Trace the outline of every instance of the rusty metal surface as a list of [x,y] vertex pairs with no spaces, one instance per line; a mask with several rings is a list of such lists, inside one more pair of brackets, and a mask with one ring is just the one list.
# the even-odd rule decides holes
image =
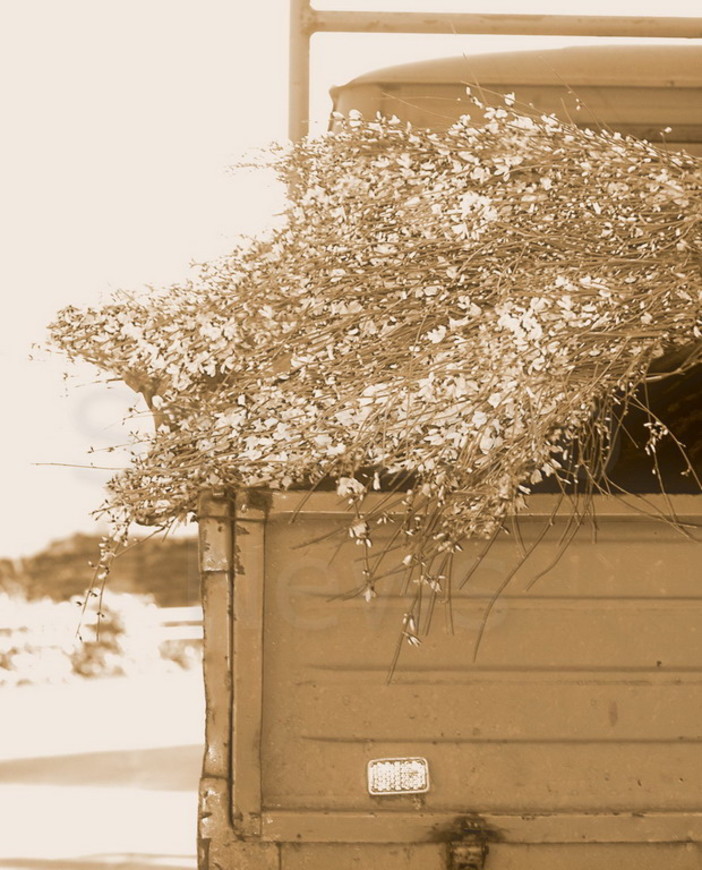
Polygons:
[[231,586],[232,526],[230,501],[225,497],[206,494],[201,498],[198,513],[200,567],[203,609],[203,666],[206,702],[205,740],[206,746],[203,764],[203,777],[220,779],[229,784],[231,777],[230,753],[231,731],[231,684],[232,678],[231,653]]
[[363,870],[428,870],[446,870],[447,866],[446,848],[444,844],[424,844],[409,846],[394,844],[373,845],[369,844],[356,845],[350,844],[338,845],[318,844],[312,845],[290,843],[281,847],[281,870]]
[[[506,814],[482,813],[481,818],[486,830],[492,833],[488,842],[528,844],[605,843],[616,844],[677,842],[702,842],[702,812],[611,812],[603,810],[597,813],[571,813],[565,812]],[[344,811],[332,814],[307,810],[293,811],[272,810],[263,814],[263,828],[267,838],[278,842],[375,843],[415,843],[456,840],[461,817],[449,812],[431,812],[410,808],[384,814],[375,809],[367,812]]]
[[264,534],[265,510],[247,497],[245,493],[240,493],[236,499],[235,512],[235,545],[233,579],[233,633],[232,754],[233,775],[232,794],[232,819],[238,834],[245,836],[260,836],[261,792],[261,728],[263,676],[263,600],[265,579],[264,574]]
[[496,844],[492,846],[486,865],[486,870],[606,870],[613,868],[620,870],[697,870],[702,864],[702,852],[698,843],[682,843],[678,844],[633,844],[619,846],[596,844],[563,846],[555,845],[512,846],[508,844]]
[[216,856],[226,845],[231,835],[229,806],[231,798],[231,743],[232,731],[231,708],[232,665],[231,654],[231,582],[233,533],[231,503],[227,496],[204,493],[198,506],[200,572],[203,610],[203,670],[206,704],[205,733],[205,749],[198,799],[197,840],[198,866],[201,870],[215,870]]
[[[358,585],[361,568],[357,548],[348,537],[346,504],[333,493],[283,493],[256,500],[244,494],[236,499],[236,522],[226,499],[215,509],[202,509],[203,581],[216,591],[206,599],[206,677],[215,719],[208,727],[208,775],[201,782],[199,837],[201,870],[229,867],[289,870],[378,866],[393,870],[448,867],[452,856],[470,853],[453,847],[463,818],[479,818],[489,845],[486,870],[608,866],[686,870],[699,866],[702,837],[702,630],[700,547],[670,522],[673,512],[686,532],[700,537],[702,498],[694,496],[594,499],[595,522],[585,522],[569,548],[552,565],[569,513],[561,510],[548,538],[519,570],[493,610],[476,662],[472,650],[487,602],[551,513],[552,496],[533,496],[529,512],[490,553],[467,585],[452,595],[453,635],[444,629],[448,605],[435,607],[433,629],[418,650],[407,648],[389,685],[386,678],[405,602],[389,580],[374,603],[338,597]],[[432,784],[428,794],[372,797],[367,793],[366,764],[372,757],[426,756]],[[456,568],[455,577],[472,564],[476,554],[468,546]],[[222,703],[231,703],[230,734],[223,734]],[[668,522],[647,516],[642,507],[669,513]],[[227,527],[236,529],[234,549]]]
[[[577,846],[545,845],[515,846],[500,843],[491,845],[484,870],[602,870],[613,867],[622,870],[697,870],[702,864],[702,854],[697,844],[663,844],[640,846],[583,845]],[[382,870],[447,870],[446,845],[420,845],[409,848],[390,844],[379,846],[366,845],[358,846],[341,845],[333,846],[288,844],[281,848],[281,870],[359,870],[364,867]]]
[[280,870],[280,849],[276,843],[264,843],[257,839],[244,840],[232,824],[230,809],[230,788],[223,780],[203,778],[200,784],[198,838],[198,870],[255,870]]
[[[266,607],[263,751],[263,806],[271,817],[278,811],[454,812],[537,813],[678,811],[683,814],[702,808],[702,667],[702,593],[699,548],[667,524],[635,514],[599,515],[597,529],[586,526],[550,571],[566,518],[521,570],[492,613],[476,663],[472,662],[474,640],[485,608],[500,581],[521,556],[513,537],[497,545],[467,587],[452,596],[453,636],[445,630],[447,606],[435,608],[433,629],[419,650],[407,649],[389,686],[385,683],[405,602],[389,587],[370,605],[359,599],[329,601],[360,585],[362,568],[357,550],[346,534],[343,514],[275,515],[275,499],[266,534]],[[433,785],[426,797],[371,798],[365,791],[365,766],[371,757],[427,756]],[[537,534],[542,518],[519,522],[524,547]],[[467,547],[455,576],[470,565],[474,555]],[[543,570],[547,570],[530,591],[526,588]],[[319,496],[328,511],[333,499]],[[680,504],[699,504],[690,496]],[[312,512],[314,495],[304,509]]]

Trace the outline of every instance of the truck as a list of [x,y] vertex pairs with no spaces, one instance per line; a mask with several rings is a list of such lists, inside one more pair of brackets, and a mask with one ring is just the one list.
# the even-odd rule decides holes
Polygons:
[[[334,492],[211,491],[203,495],[198,513],[204,614],[204,659],[207,706],[206,746],[200,790],[199,870],[348,870],[362,867],[386,870],[573,870],[595,868],[694,870],[702,863],[702,494],[675,451],[661,454],[657,476],[641,459],[646,420],[631,414],[607,472],[619,487],[591,497],[585,510],[572,501],[556,509],[554,493],[537,491],[489,549],[483,541],[467,541],[454,569],[470,581],[453,590],[451,612],[437,610],[419,647],[404,643],[400,633],[405,605],[400,581],[371,604],[351,594],[362,582],[358,550],[346,532],[351,518],[349,503]],[[473,108],[466,88],[489,104],[510,95],[529,110],[648,139],[667,149],[702,154],[702,47],[695,45],[610,45],[457,57],[372,71],[332,90],[334,112],[393,115],[420,127],[443,128]],[[652,379],[650,400],[658,417],[680,436],[695,474],[702,469],[702,369],[672,355],[659,363],[660,379]],[[390,514],[401,511],[401,494],[374,493]]]

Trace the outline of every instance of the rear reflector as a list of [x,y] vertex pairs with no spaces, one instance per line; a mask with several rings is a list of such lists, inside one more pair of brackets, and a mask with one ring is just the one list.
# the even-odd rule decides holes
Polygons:
[[368,764],[368,790],[371,795],[387,795],[423,793],[429,791],[429,778],[428,763],[425,758],[417,757],[410,758],[386,758],[371,760]]

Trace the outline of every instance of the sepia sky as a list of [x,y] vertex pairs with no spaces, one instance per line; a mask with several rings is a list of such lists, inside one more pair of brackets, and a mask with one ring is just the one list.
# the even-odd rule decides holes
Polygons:
[[[186,277],[189,264],[227,252],[239,234],[252,235],[264,228],[281,204],[280,192],[267,177],[229,169],[248,148],[285,137],[287,104],[287,0],[4,0],[0,8],[0,64],[2,128],[0,284],[5,305],[0,346],[3,407],[1,428],[3,512],[0,527],[0,557],[27,556],[53,539],[78,531],[99,531],[89,513],[103,501],[103,486],[110,473],[80,467],[90,463],[117,466],[125,457],[99,452],[126,439],[120,422],[134,395],[117,384],[98,383],[94,371],[83,369],[64,382],[65,361],[30,347],[44,338],[46,324],[62,306],[96,304],[118,289],[138,291],[149,285],[164,285]],[[596,41],[548,38],[326,35],[314,39],[312,116],[321,130],[328,107],[327,89],[365,71],[390,64],[446,55]],[[652,0],[532,0],[361,2],[329,2],[327,8],[406,10],[696,15],[699,0],[671,0],[663,7]]]

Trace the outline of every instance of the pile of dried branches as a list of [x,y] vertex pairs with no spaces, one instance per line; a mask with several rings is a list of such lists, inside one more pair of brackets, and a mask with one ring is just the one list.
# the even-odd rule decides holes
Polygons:
[[[701,338],[702,176],[699,160],[609,132],[582,130],[553,118],[515,113],[508,98],[504,107],[479,107],[484,117],[475,127],[467,115],[445,133],[413,129],[393,119],[369,123],[351,115],[337,133],[304,142],[278,154],[278,168],[291,193],[286,222],[273,236],[206,267],[189,283],[144,297],[120,298],[101,310],[64,309],[52,327],[53,341],[72,357],[86,359],[144,393],[159,424],[145,449],[137,444],[132,465],[112,481],[107,511],[119,529],[131,521],[164,523],[193,511],[199,491],[209,487],[288,487],[332,478],[358,509],[351,533],[362,546],[371,547],[374,519],[363,512],[363,495],[391,475],[411,474],[412,487],[405,497],[405,562],[421,582],[439,590],[445,558],[468,536],[489,536],[545,476],[598,485],[608,449],[612,410],[633,394],[657,356]],[[366,598],[375,595],[375,580],[367,576]]]

